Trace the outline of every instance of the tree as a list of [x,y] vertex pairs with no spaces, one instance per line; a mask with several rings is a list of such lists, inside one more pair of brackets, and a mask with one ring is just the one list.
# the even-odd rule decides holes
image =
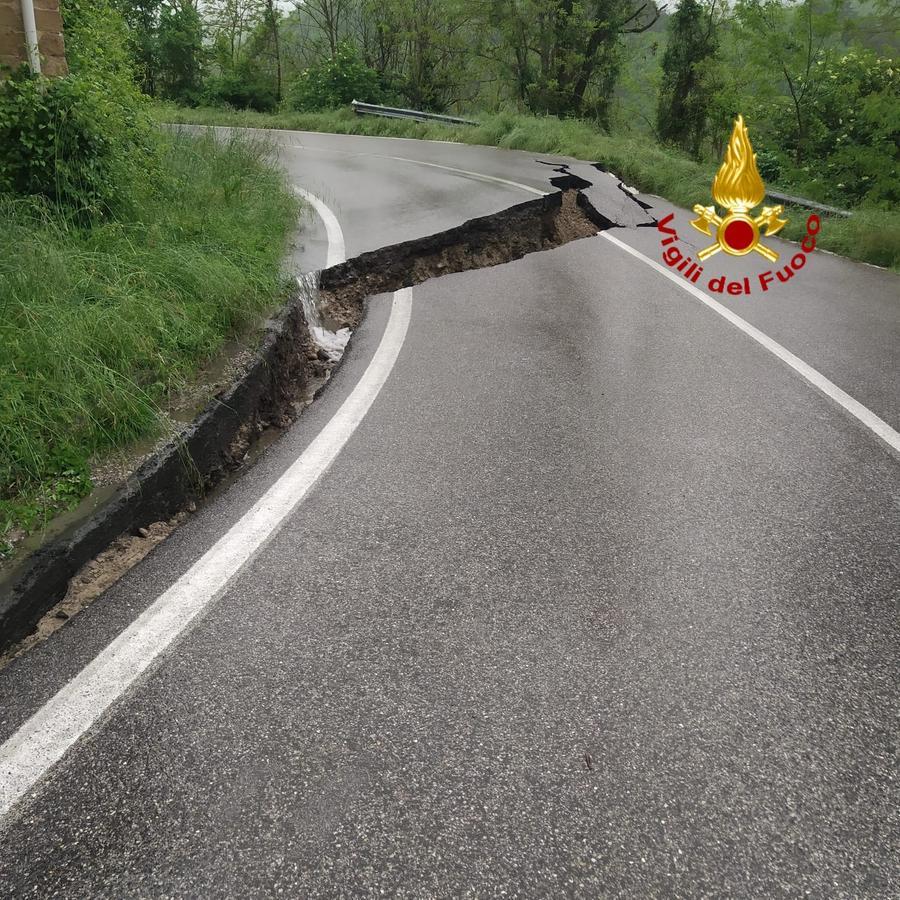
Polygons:
[[696,0],[683,0],[670,20],[668,43],[662,61],[663,78],[660,90],[657,112],[657,134],[662,141],[669,141],[698,156],[706,129],[708,94],[703,90],[702,63],[715,55],[717,49],[716,30],[716,16],[717,0],[712,0],[706,9]]
[[[586,0],[580,3],[572,0],[494,0],[491,18],[498,35],[496,44],[510,71],[517,94],[532,111],[560,115],[590,115],[608,127],[610,101],[618,72],[620,43],[623,34],[644,32],[656,22],[661,12],[652,0]],[[589,102],[589,89],[593,89],[593,99]]]
[[266,25],[271,41],[276,70],[276,100],[280,102],[282,98],[282,73],[281,56],[279,36],[279,20],[280,14],[275,10],[273,0],[265,0],[265,19]]
[[355,99],[365,102],[376,102],[380,100],[381,87],[378,74],[362,62],[354,45],[349,41],[343,41],[338,46],[334,56],[303,71],[291,87],[289,101],[292,108],[302,111],[330,109],[345,106]]
[[236,66],[247,35],[251,33],[261,20],[263,11],[258,0],[217,0],[206,6],[206,24],[216,50],[215,54],[217,62],[222,69],[230,69]]
[[377,73],[382,85],[409,105],[438,111],[475,95],[471,72],[474,47],[484,21],[483,8],[489,0],[306,0],[298,5],[290,23],[292,40],[301,40],[304,46],[298,55],[304,58],[307,68],[318,66],[324,59],[337,59],[342,44],[352,41],[358,49],[361,62]]
[[201,20],[197,9],[189,4],[179,6],[164,6],[161,11],[159,23],[159,79],[162,95],[167,98],[191,105],[197,104],[200,95],[204,52]]
[[198,9],[191,0],[115,0],[127,26],[137,78],[143,92],[153,96],[159,95],[182,102],[195,103],[199,97],[203,64],[206,53],[203,43],[203,23]]
[[373,68],[386,81],[400,71],[401,43],[400,29],[393,8],[377,0],[362,0],[353,7],[350,23],[351,30],[360,47],[363,59],[367,65]]
[[308,17],[324,36],[327,45],[329,56],[333,58],[336,54],[340,42],[345,35],[345,29],[346,21],[349,17],[352,4],[350,0],[306,0],[297,6]]
[[841,0],[805,0],[793,7],[784,6],[779,0],[738,0],[736,15],[740,28],[738,35],[747,52],[767,61],[783,79],[783,85],[790,100],[793,128],[787,139],[797,165],[806,158],[811,111],[816,102],[829,61],[839,42]]
[[134,61],[137,78],[143,92],[152,96],[156,96],[159,65],[159,36],[158,32],[160,9],[162,0],[120,0],[118,7],[128,28],[128,35]]

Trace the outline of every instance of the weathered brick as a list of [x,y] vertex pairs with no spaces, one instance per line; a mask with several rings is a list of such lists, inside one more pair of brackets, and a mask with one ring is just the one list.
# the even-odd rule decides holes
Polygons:
[[0,36],[0,62],[5,65],[15,65],[23,60],[24,56],[24,46],[20,46],[19,40],[13,41]]
[[39,35],[39,50],[44,57],[64,56],[65,52],[64,44],[62,35],[51,33]]
[[25,56],[24,36],[20,33],[9,31],[0,31],[0,58],[5,65],[14,65],[24,60]]
[[14,23],[17,27],[21,27],[21,8],[19,3],[14,0],[0,0],[0,24],[8,26]]
[[[64,42],[62,34],[62,22],[59,9],[59,0],[35,0],[35,17],[39,38],[39,48],[42,58],[42,70],[50,76],[67,73]],[[24,29],[22,23],[20,6],[18,0],[0,0],[0,64],[14,66],[26,60]]]
[[62,33],[62,21],[58,9],[48,10],[41,10],[35,9],[35,16],[36,26],[39,33],[45,32],[58,33]]

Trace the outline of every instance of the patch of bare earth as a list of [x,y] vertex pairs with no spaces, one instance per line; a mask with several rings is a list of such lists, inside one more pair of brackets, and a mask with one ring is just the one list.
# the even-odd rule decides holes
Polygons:
[[434,277],[507,263],[534,252],[552,249],[577,239],[596,235],[600,230],[584,210],[577,190],[568,190],[515,206],[496,214],[476,219],[442,233],[365,253],[322,272],[320,300],[327,315],[343,327],[355,328],[361,318],[364,298],[415,285]]
[[[322,272],[316,308],[336,327],[357,327],[366,297],[399,290],[442,275],[507,263],[534,252],[555,248],[571,241],[597,234],[600,228],[584,209],[585,198],[576,190],[568,190],[516,205],[497,214],[474,219],[446,232],[365,253]],[[247,461],[260,438],[289,426],[325,382],[335,363],[313,342],[302,316],[293,339],[281,346],[273,365],[278,387],[278,400],[269,408],[257,411],[242,424],[226,449],[227,467],[205,477],[207,488]],[[194,509],[194,504],[165,522],[157,522],[133,535],[124,535],[86,565],[71,579],[65,598],[42,617],[35,631],[0,657],[0,668],[42,641],[109,588],[177,528]],[[167,410],[174,433],[212,398],[250,370],[258,356],[247,348],[247,335],[242,342],[235,341],[210,363]],[[110,458],[95,467],[96,484],[119,484],[164,444],[167,438]]]
[[0,669],[47,638],[119,580],[124,574],[147,556],[154,548],[168,537],[188,516],[193,509],[189,508],[166,521],[153,523],[146,528],[141,528],[137,534],[121,536],[108,548],[84,566],[71,580],[65,597],[41,618],[34,632],[0,656]]

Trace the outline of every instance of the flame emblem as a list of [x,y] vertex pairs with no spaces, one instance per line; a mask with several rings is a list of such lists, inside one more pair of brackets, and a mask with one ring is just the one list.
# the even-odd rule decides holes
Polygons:
[[733,131],[726,150],[724,161],[713,180],[712,195],[719,206],[734,211],[746,211],[758,205],[765,197],[765,188],[756,165],[756,155],[753,151],[743,117],[739,116],[735,123]]
[[735,122],[723,161],[713,181],[712,194],[717,204],[729,212],[726,216],[720,217],[713,206],[694,205],[694,211],[698,218],[690,222],[696,229],[712,237],[709,225],[716,225],[716,243],[700,251],[697,256],[703,261],[721,250],[731,255],[740,256],[756,251],[772,263],[778,259],[778,253],[760,243],[761,229],[765,227],[765,236],[770,236],[781,230],[788,220],[780,218],[783,213],[783,206],[763,207],[762,212],[755,218],[749,215],[750,210],[760,204],[765,196],[765,187],[756,165],[756,155],[753,151],[743,116],[739,115]]

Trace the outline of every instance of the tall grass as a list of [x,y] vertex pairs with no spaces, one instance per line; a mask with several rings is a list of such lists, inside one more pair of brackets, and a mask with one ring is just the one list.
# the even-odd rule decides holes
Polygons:
[[[698,163],[687,156],[646,139],[603,133],[587,122],[507,113],[481,116],[476,126],[453,126],[356,115],[349,110],[315,113],[283,113],[269,114],[219,109],[185,109],[170,105],[158,105],[153,114],[163,122],[287,129],[445,140],[564,155],[602,163],[629,184],[688,208],[708,197],[715,167]],[[850,218],[830,217],[820,236],[818,246],[851,258],[900,270],[900,212],[860,209]],[[803,235],[808,211],[793,208],[787,212],[791,221],[781,236],[797,240]]]
[[90,456],[159,432],[165,396],[183,384],[228,336],[275,302],[280,286],[280,266],[287,236],[296,221],[296,203],[277,171],[265,163],[265,147],[241,141],[217,144],[212,137],[164,136],[162,176],[139,197],[129,218],[84,229],[49,205],[0,195],[0,537],[14,526],[28,526],[35,516],[88,488],[87,467]]

